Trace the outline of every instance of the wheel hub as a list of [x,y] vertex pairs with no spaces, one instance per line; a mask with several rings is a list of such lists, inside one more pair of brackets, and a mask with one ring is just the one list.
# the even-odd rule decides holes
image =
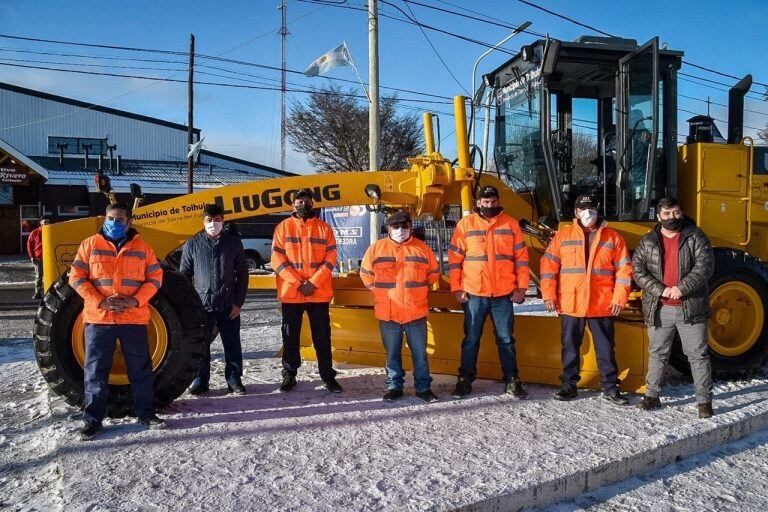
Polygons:
[[746,353],[756,342],[761,332],[764,320],[764,307],[763,300],[755,289],[745,282],[735,280],[724,283],[713,290],[710,296],[710,307],[713,314],[708,323],[709,337],[709,344],[714,351],[725,356],[736,356]]

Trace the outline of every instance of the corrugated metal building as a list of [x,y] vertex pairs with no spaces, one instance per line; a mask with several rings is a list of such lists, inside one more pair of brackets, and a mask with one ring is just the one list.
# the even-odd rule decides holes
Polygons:
[[[0,254],[21,252],[27,233],[37,225],[37,219],[42,215],[50,215],[55,221],[99,213],[105,205],[105,198],[96,191],[93,178],[100,166],[109,177],[116,192],[128,192],[129,183],[139,183],[151,202],[186,193],[187,126],[148,116],[111,108],[0,82]],[[273,177],[295,175],[271,167],[203,149],[199,156],[194,182],[195,188],[206,188]],[[200,128],[193,131],[196,140],[200,140]]]

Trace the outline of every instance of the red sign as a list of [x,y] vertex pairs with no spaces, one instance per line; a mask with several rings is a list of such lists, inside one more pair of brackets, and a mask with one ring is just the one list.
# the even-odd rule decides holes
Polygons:
[[27,169],[14,165],[0,164],[0,184],[11,185],[29,185],[29,172]]

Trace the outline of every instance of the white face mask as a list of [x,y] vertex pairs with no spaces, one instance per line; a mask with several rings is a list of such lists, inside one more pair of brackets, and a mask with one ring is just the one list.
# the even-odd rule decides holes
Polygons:
[[389,230],[389,235],[392,240],[398,243],[402,243],[410,238],[410,228],[394,228]]
[[581,210],[579,214],[579,218],[583,226],[589,228],[595,224],[597,220],[597,211],[593,209],[589,209],[585,210]]
[[208,222],[204,222],[204,225],[206,233],[211,236],[218,236],[221,231],[223,227],[223,222],[217,221],[212,221]]

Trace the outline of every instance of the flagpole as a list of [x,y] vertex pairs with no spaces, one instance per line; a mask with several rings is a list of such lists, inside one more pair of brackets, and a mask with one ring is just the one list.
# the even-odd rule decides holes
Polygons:
[[344,49],[346,54],[349,59],[352,66],[358,78],[360,84],[370,103],[371,101],[371,96],[366,88],[358,69],[350,52],[347,45],[346,41],[344,41]]

